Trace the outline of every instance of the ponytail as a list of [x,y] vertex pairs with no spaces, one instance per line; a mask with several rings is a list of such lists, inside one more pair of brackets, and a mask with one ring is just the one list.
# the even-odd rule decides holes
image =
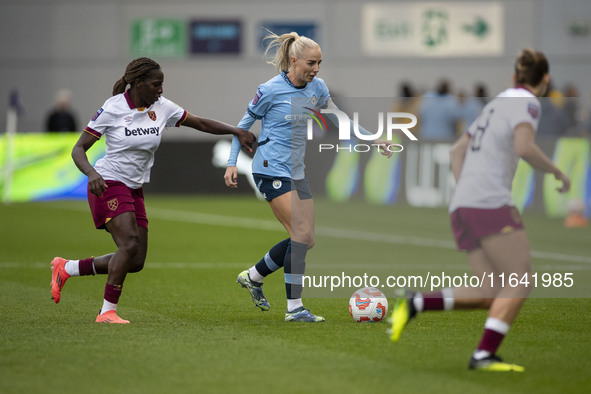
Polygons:
[[266,62],[274,66],[278,72],[289,71],[291,67],[291,57],[299,58],[302,54],[304,49],[309,48],[316,48],[320,46],[313,40],[304,36],[300,36],[295,32],[287,33],[279,36],[269,31],[270,34],[266,36],[264,40],[271,40],[267,46],[265,52],[265,57],[268,57],[269,51],[276,50],[273,59]]
[[116,81],[113,87],[113,95],[124,93],[128,84],[132,85],[137,82],[145,78],[147,74],[154,70],[158,70],[161,68],[159,64],[150,58],[142,57],[144,58],[138,58],[131,61],[126,68],[124,75]]
[[127,84],[123,77],[121,78],[119,78],[115,83],[113,87],[113,96],[124,92],[127,86]]

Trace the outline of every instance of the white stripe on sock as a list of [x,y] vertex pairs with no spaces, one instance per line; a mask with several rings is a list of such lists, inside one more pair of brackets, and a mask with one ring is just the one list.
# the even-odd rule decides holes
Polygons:
[[508,333],[510,326],[509,324],[501,320],[496,318],[488,317],[485,323],[485,329],[489,329],[497,332],[501,334],[505,335]]
[[298,308],[303,306],[302,299],[300,298],[296,299],[287,299],[287,308],[288,312],[291,312]]
[[264,277],[259,273],[255,266],[252,266],[249,270],[249,275],[251,280],[257,282],[263,282]]
[[415,309],[417,313],[420,313],[424,311],[424,299],[422,294],[421,293],[417,293],[413,298],[412,301]]
[[442,288],[441,290],[443,298],[444,310],[446,311],[450,311],[454,309],[455,299],[454,300],[453,289],[451,288]]
[[117,310],[117,304],[114,304],[104,299],[103,306],[101,310],[100,314],[102,314],[111,310]]
[[79,267],[79,260],[68,260],[65,264],[64,268],[66,272],[68,275],[73,276],[80,276]]
[[491,356],[491,354],[490,352],[485,350],[482,350],[476,349],[473,354],[473,358],[476,360],[481,360],[490,356]]

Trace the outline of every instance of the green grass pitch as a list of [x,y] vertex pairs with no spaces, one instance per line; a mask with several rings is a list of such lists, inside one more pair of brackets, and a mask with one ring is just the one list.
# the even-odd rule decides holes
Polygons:
[[[322,324],[284,323],[285,299],[282,271],[266,279],[264,290],[272,305],[269,313],[255,309],[246,292],[235,283],[237,273],[259,260],[269,247],[286,236],[265,203],[250,197],[201,197],[147,196],[150,242],[145,270],[128,276],[119,307],[119,315],[131,321],[130,326],[100,325],[93,322],[100,307],[106,277],[70,278],[57,305],[50,298],[50,262],[53,257],[80,258],[112,252],[114,247],[109,234],[94,230],[85,201],[0,205],[0,393],[96,393],[109,391],[127,393],[459,393],[591,393],[591,302],[586,292],[591,286],[590,229],[565,230],[559,221],[529,213],[524,216],[534,255],[534,269],[573,273],[579,296],[570,298],[568,289],[555,289],[554,296],[529,299],[498,353],[507,360],[526,366],[526,373],[488,373],[469,371],[466,364],[479,339],[487,312],[481,311],[424,314],[409,324],[398,344],[389,343],[386,323],[356,324],[349,316],[347,306],[352,289],[331,292],[325,288],[310,289],[305,305],[328,320]],[[316,245],[308,255],[308,273],[321,275],[371,273],[376,275],[439,272],[455,274],[467,271],[466,256],[454,250],[447,215],[444,209],[419,209],[400,206],[366,206],[359,202],[342,205],[316,201],[317,221]],[[394,289],[382,288],[391,300]]]

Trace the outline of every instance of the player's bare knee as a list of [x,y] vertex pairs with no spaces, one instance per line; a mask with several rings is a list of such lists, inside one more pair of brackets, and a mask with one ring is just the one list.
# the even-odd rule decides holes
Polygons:
[[314,235],[310,234],[305,234],[299,233],[301,234],[293,234],[291,238],[292,241],[307,245],[308,250],[312,248],[315,244],[315,242]]
[[119,246],[119,251],[126,254],[127,256],[132,257],[132,258],[136,256],[139,250],[140,243],[138,237],[134,235],[129,237],[122,242]]
[[131,273],[135,273],[139,272],[144,268],[145,262],[145,258],[140,258],[142,259],[134,259],[134,260],[129,271]]

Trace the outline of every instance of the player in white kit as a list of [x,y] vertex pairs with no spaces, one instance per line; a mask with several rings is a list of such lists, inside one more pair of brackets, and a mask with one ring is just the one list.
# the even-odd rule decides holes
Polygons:
[[[393,311],[391,339],[396,342],[408,320],[425,311],[480,308],[489,310],[482,337],[469,362],[469,368],[490,371],[525,371],[522,366],[503,362],[496,354],[498,348],[530,292],[527,282],[530,277],[530,247],[521,217],[511,197],[511,188],[519,158],[523,159],[539,171],[552,174],[561,184],[557,191],[564,193],[570,189],[570,179],[533,142],[541,113],[539,99],[547,89],[550,80],[548,63],[543,53],[524,48],[516,59],[514,81],[516,86],[501,93],[487,105],[465,134],[456,142],[451,151],[451,170],[458,184],[449,206],[453,231],[459,250],[467,251],[468,261],[475,277],[495,278],[484,282],[482,287],[445,288],[437,292],[412,293],[398,299]],[[513,282],[512,286],[500,283],[499,277],[519,278],[519,283]]]
[[[52,262],[52,297],[57,304],[60,300],[62,288],[69,277],[102,274],[108,274],[102,308],[95,322],[118,323],[130,323],[117,316],[116,310],[123,283],[128,272],[138,272],[143,268],[147,252],[148,224],[143,196],[142,185],[150,180],[150,171],[154,161],[154,154],[160,143],[162,135],[166,127],[182,125],[213,134],[234,134],[239,140],[241,145],[249,150],[255,137],[249,132],[221,122],[192,115],[179,106],[162,96],[164,75],[158,63],[148,58],[138,58],[129,63],[122,78],[117,81],[113,88],[113,97],[109,98],[91,119],[72,151],[73,160],[82,173],[88,176],[88,200],[96,229],[107,229],[118,248],[115,253],[78,260],[67,260],[57,256]],[[93,167],[89,162],[85,152],[103,135],[106,140],[106,154]]]

